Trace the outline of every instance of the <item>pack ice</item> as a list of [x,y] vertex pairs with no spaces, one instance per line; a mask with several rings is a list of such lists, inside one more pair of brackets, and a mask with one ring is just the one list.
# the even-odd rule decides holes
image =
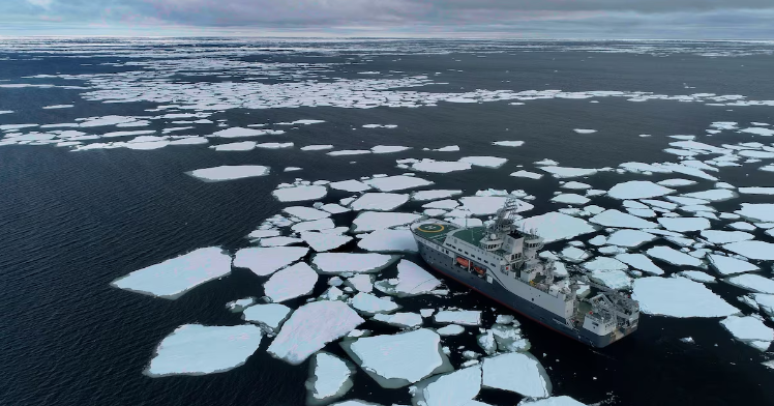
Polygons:
[[269,168],[265,166],[255,165],[243,165],[241,166],[224,166],[195,170],[187,173],[188,174],[199,179],[207,181],[222,181],[240,179],[244,178],[264,176],[269,173]]
[[223,252],[220,247],[209,247],[198,249],[186,254],[133,272],[112,282],[111,285],[122,289],[168,299],[176,299],[195,287],[214,279],[218,279],[230,273],[231,269],[231,257]]
[[242,365],[259,347],[262,337],[262,333],[259,327],[251,325],[223,326],[207,326],[196,324],[187,324],[179,327],[171,334],[164,338],[158,346],[154,357],[145,371],[148,376],[157,377],[176,375],[202,375],[227,371]]

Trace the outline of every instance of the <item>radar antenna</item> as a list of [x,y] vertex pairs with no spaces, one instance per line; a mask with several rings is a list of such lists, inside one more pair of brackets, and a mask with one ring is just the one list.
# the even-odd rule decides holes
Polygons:
[[517,217],[517,212],[520,206],[519,200],[513,197],[509,197],[502,208],[497,211],[496,217],[494,223],[489,228],[488,232],[495,234],[509,233],[516,229],[514,222]]

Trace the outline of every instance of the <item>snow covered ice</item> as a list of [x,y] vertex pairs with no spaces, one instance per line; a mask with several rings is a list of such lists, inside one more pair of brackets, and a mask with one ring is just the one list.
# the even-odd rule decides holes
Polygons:
[[391,298],[387,297],[381,298],[369,293],[360,292],[352,298],[351,305],[357,310],[366,315],[374,315],[380,313],[391,313],[401,308]]
[[616,185],[608,191],[608,195],[613,198],[621,200],[650,198],[663,196],[674,192],[674,190],[654,183],[649,181],[627,181]]
[[561,213],[555,212],[551,212],[545,214],[524,219],[515,223],[520,230],[525,231],[529,231],[534,230],[538,236],[544,239],[546,243],[569,239],[596,231],[594,227],[584,220]]
[[434,183],[424,179],[412,176],[398,175],[399,176],[378,177],[365,181],[366,184],[382,192],[392,192],[428,186],[432,185]]
[[377,212],[367,211],[359,214],[353,222],[354,231],[358,233],[374,231],[386,229],[394,227],[408,225],[421,218],[419,215],[411,213],[385,212]]
[[251,325],[223,326],[207,326],[196,324],[187,324],[179,327],[171,334],[164,338],[158,346],[155,355],[145,373],[152,377],[160,377],[174,375],[201,375],[224,372],[243,365],[246,361],[259,347],[262,337],[262,333],[259,327]]
[[314,355],[310,364],[310,376],[305,385],[308,391],[307,403],[311,405],[322,405],[341,397],[349,391],[353,387],[353,382],[351,378],[356,372],[354,366],[350,366],[349,362],[327,352],[319,352]]
[[614,209],[609,209],[589,219],[589,222],[597,224],[606,227],[614,227],[638,229],[658,228],[657,224],[626,213],[624,213]]
[[491,156],[471,156],[469,157],[463,157],[458,161],[469,164],[474,166],[478,166],[488,168],[498,168],[504,165],[508,160],[504,158],[495,157]]
[[478,365],[463,369],[443,375],[435,376],[422,381],[411,387],[410,391],[413,395],[413,403],[418,405],[429,406],[469,406],[473,398],[477,396],[480,391],[482,382],[481,366]]
[[451,323],[472,326],[478,326],[481,322],[481,311],[461,310],[442,310],[435,314],[434,319],[435,323]]
[[421,314],[406,312],[405,313],[385,314],[375,314],[372,319],[378,321],[400,328],[412,328],[421,326],[423,322]]
[[243,314],[242,318],[246,321],[257,324],[263,328],[267,333],[272,334],[278,329],[291,313],[291,309],[285,305],[273,303],[267,304],[257,304],[246,308],[242,313]]
[[658,259],[673,265],[682,266],[702,267],[702,261],[694,257],[666,246],[656,246],[646,251],[648,256]]
[[774,294],[774,280],[755,274],[744,274],[736,276],[724,280],[728,283],[741,288],[760,293]]
[[358,242],[358,246],[366,251],[383,252],[418,252],[417,244],[410,230],[378,230],[362,236],[361,240]]
[[202,169],[195,170],[188,173],[192,176],[207,181],[223,181],[240,179],[252,177],[266,176],[269,172],[269,168],[264,166],[256,165],[244,165],[242,166],[224,166]]
[[633,293],[632,298],[639,301],[642,313],[682,318],[695,317],[724,317],[739,313],[738,309],[725,302],[722,298],[707,288],[703,284],[683,278],[646,277],[635,280],[633,284]]
[[233,263],[234,267],[248,268],[258,276],[267,276],[284,267],[304,257],[310,250],[305,247],[282,247],[262,248],[252,247],[239,250],[235,255]]
[[277,336],[267,350],[270,354],[293,365],[297,365],[303,362],[311,355],[322,348],[328,343],[346,335],[365,321],[356,312],[343,302],[337,301],[324,301],[310,302],[297,309],[285,323]]
[[183,255],[133,272],[112,282],[111,285],[122,289],[168,299],[176,299],[195,287],[212,280],[221,278],[231,273],[231,257],[223,252],[220,247],[208,247],[198,249]]
[[382,335],[362,338],[352,341],[345,341],[340,344],[345,350],[365,372],[384,388],[400,388],[417,382],[432,375],[451,371],[452,367],[440,347],[440,336],[432,330],[426,329],[419,329],[413,331],[391,335]]
[[520,353],[508,353],[483,359],[483,388],[498,389],[517,393],[528,398],[544,398],[551,395],[551,383],[549,378],[539,361],[530,354]]
[[774,243],[770,243],[762,241],[752,240],[748,241],[744,241],[727,244],[723,246],[724,249],[742,256],[755,260],[761,260],[774,261]]
[[311,293],[318,278],[318,274],[310,267],[305,263],[298,263],[274,273],[264,285],[265,295],[271,299],[275,303],[281,302]]
[[383,193],[365,193],[352,203],[349,207],[356,211],[367,210],[386,211],[390,211],[395,209],[408,202],[409,196],[405,194]]
[[374,253],[322,253],[315,255],[312,261],[312,265],[321,273],[326,274],[357,273],[376,273],[395,262],[400,257]]
[[442,282],[413,262],[403,259],[398,264],[398,273],[397,278],[386,280],[376,282],[375,287],[379,290],[390,295],[403,296],[411,296],[429,293],[438,287]]
[[327,187],[313,185],[311,186],[296,186],[276,189],[271,193],[281,202],[293,202],[315,200],[321,199],[327,195]]

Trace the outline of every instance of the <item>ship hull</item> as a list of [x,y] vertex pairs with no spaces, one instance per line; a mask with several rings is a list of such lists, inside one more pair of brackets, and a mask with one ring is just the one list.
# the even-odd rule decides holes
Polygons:
[[428,248],[423,241],[418,241],[419,253],[426,263],[438,272],[459,282],[496,301],[502,305],[543,325],[568,337],[590,346],[598,348],[603,348],[635,331],[636,327],[603,336],[596,335],[583,329],[578,329],[568,326],[564,319],[510,292],[496,283],[489,283],[485,279],[454,265],[453,259],[434,249]]

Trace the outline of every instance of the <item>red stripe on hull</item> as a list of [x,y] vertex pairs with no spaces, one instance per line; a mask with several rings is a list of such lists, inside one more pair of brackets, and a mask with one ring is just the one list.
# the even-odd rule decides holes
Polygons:
[[465,283],[454,277],[446,273],[431,265],[431,268],[444,275],[472,289],[488,298],[517,313],[543,326],[564,336],[576,341],[581,341],[576,338],[569,335],[562,331],[556,329],[542,322],[535,319],[519,310],[512,307],[474,287]]

